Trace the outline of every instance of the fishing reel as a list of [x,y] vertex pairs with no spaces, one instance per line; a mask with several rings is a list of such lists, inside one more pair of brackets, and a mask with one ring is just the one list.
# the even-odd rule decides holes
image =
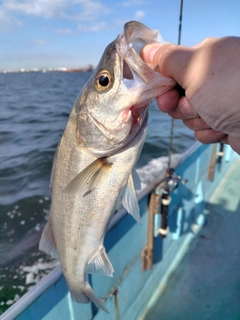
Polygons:
[[155,238],[159,233],[162,238],[165,238],[169,230],[168,223],[168,209],[171,202],[171,198],[170,193],[172,192],[178,187],[179,183],[185,184],[189,181],[187,179],[183,180],[180,176],[176,174],[173,168],[168,168],[166,172],[166,176],[164,180],[162,182],[155,190],[155,194],[159,197],[160,197],[160,203],[158,211],[160,211],[155,213],[155,220],[161,220],[159,221],[161,222],[157,221],[154,222],[154,234]]

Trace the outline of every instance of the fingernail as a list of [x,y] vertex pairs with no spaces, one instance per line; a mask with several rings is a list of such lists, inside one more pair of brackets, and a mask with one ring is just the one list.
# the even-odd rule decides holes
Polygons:
[[145,62],[149,63],[153,61],[155,53],[156,53],[161,46],[161,44],[153,43],[155,44],[148,44],[143,47],[141,51],[141,56]]

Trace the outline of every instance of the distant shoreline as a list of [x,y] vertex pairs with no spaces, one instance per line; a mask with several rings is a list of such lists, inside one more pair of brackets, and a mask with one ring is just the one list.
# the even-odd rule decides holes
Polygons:
[[0,73],[6,74],[7,73],[21,73],[36,72],[40,72],[44,73],[49,72],[91,72],[95,69],[94,68],[92,65],[87,65],[86,67],[82,68],[68,68],[64,67],[52,68],[38,68],[26,69],[22,68],[17,70],[0,70]]

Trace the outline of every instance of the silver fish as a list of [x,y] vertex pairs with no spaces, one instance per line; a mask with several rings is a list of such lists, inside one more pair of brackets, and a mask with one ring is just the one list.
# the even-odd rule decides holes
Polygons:
[[108,258],[103,245],[104,237],[110,221],[120,201],[127,210],[139,223],[140,221],[139,209],[135,189],[140,187],[140,181],[134,168],[142,148],[147,132],[148,105],[152,99],[176,85],[173,80],[163,77],[146,65],[139,55],[141,48],[147,43],[161,41],[157,30],[151,30],[139,22],[132,21],[125,24],[123,32],[111,43],[107,46],[97,67],[77,98],[65,130],[56,152],[51,178],[52,200],[49,220],[43,232],[40,242],[40,250],[44,251],[54,257],[59,257],[62,269],[72,296],[73,300],[82,303],[88,303],[92,301],[100,308],[108,312],[103,303],[94,293],[86,278],[86,273],[100,273],[105,275],[112,276],[114,270]]

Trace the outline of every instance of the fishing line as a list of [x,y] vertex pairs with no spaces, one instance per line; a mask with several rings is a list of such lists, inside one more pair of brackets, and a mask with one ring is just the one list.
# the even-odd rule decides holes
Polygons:
[[[171,202],[171,198],[170,193],[177,187],[179,182],[183,182],[180,176],[178,176],[174,173],[174,169],[171,168],[171,162],[172,148],[173,140],[174,122],[174,119],[171,120],[171,126],[169,146],[168,165],[164,181],[156,188],[154,193],[151,196],[150,203],[153,203],[154,199],[159,203],[159,194],[161,199],[161,204],[159,207],[158,211],[154,210],[156,212],[159,212],[161,216],[160,219],[160,227],[157,231],[157,234],[160,234],[161,237],[164,238],[166,237],[169,230],[168,224],[169,206]],[[178,38],[178,45],[180,45],[181,41],[182,14],[183,4],[183,0],[181,0],[180,5],[179,25]],[[177,84],[174,88],[179,91],[179,94],[183,94],[183,89]],[[157,213],[155,213],[154,215],[155,219],[157,217]],[[153,212],[152,207],[150,211],[148,212]],[[150,249],[151,253],[152,251],[151,247]]]
[[[172,117],[171,122],[170,135],[169,148],[168,165],[168,170],[170,169],[171,165],[172,148],[173,144],[173,138],[174,124],[174,120]],[[180,5],[179,23],[178,36],[178,45],[182,44],[181,43],[181,39],[182,23],[182,16],[183,4],[183,0],[181,0]]]

